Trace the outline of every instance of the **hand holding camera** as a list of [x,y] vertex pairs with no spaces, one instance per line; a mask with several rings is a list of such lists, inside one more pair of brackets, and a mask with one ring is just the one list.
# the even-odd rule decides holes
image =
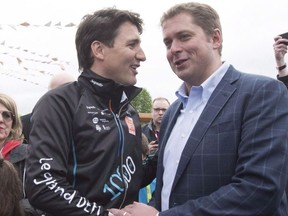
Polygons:
[[280,42],[288,46],[288,32],[284,33],[279,35],[283,38],[281,39],[285,39],[287,40]]

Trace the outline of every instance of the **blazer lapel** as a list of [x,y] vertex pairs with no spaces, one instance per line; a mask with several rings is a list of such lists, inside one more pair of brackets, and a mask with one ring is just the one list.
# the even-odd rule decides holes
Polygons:
[[[179,99],[173,103],[165,114],[163,119],[161,123],[161,126],[159,136],[159,145],[158,160],[158,164],[157,173],[159,172],[162,177],[164,169],[163,164],[163,158],[164,152],[168,139],[175,124],[180,111],[182,108],[182,104]],[[162,134],[163,132],[164,130],[164,134]]]
[[183,150],[181,157],[175,177],[172,189],[173,190],[178,181],[186,167],[189,161],[192,157],[195,150],[200,143],[208,129],[221,110],[225,105],[231,96],[232,96],[236,89],[231,83],[237,80],[239,76],[239,72],[237,77],[235,73],[230,73],[236,70],[231,67],[230,66],[230,70],[227,71],[225,75],[216,88],[212,94],[197,122],[194,128],[191,133],[186,145]]
[[167,118],[169,122],[167,125],[167,128],[165,128],[165,134],[163,136],[163,141],[161,143],[165,144],[164,145],[163,147],[164,147],[166,146],[167,142],[173,128],[176,123],[177,119],[181,109],[182,109],[182,104],[179,99],[176,103],[177,103],[173,108],[169,114],[169,117]]

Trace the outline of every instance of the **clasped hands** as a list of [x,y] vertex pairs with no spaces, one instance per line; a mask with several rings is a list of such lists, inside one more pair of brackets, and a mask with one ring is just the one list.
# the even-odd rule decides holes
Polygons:
[[135,202],[132,203],[134,204],[130,204],[121,209],[117,209],[113,208],[109,209],[108,210],[112,215],[117,216],[156,216],[158,212],[156,209],[143,203]]

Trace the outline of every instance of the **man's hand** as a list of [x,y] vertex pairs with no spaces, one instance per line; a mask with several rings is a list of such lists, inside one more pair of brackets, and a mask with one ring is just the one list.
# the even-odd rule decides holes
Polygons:
[[133,202],[135,203],[126,206],[125,208],[121,209],[109,209],[107,210],[115,216],[144,216],[142,215],[149,216],[156,216],[158,212],[155,208],[152,207],[142,203],[137,202]]
[[148,145],[149,150],[148,154],[152,154],[154,152],[158,149],[158,145],[157,141],[151,141]]
[[284,57],[287,52],[287,45],[286,45],[282,42],[288,42],[288,40],[283,38],[280,37],[282,36],[276,36],[274,39],[275,42],[273,46],[274,48],[275,57],[277,64],[279,60],[279,63],[282,64],[278,66],[280,66],[284,64],[285,63],[284,61]]

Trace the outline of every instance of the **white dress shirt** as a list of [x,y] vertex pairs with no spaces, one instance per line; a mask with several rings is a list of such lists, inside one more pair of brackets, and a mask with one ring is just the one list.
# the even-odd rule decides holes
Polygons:
[[192,131],[208,101],[210,97],[214,90],[221,80],[227,71],[230,64],[224,62],[208,79],[199,86],[193,86],[190,91],[188,96],[186,96],[184,82],[180,87],[176,93],[176,96],[181,100],[183,104],[183,108],[180,113],[168,139],[164,152],[163,164],[164,168],[163,179],[163,185],[161,193],[161,210],[164,211],[169,209],[169,201],[170,195],[176,172],[177,172],[179,162],[181,158],[182,152]]

